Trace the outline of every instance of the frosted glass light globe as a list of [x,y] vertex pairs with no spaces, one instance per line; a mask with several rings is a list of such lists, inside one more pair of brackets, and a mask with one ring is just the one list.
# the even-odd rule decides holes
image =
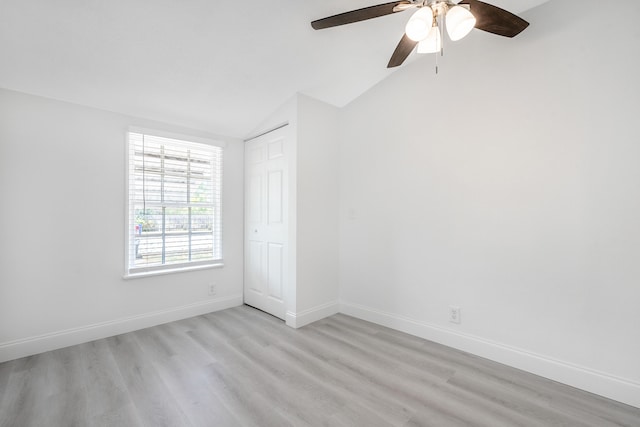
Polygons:
[[459,6],[455,6],[448,10],[446,17],[446,25],[449,36],[452,41],[456,41],[465,37],[474,27],[476,23],[476,19],[470,11],[463,7]]
[[411,16],[405,27],[406,35],[412,40],[418,42],[426,38],[431,30],[433,19],[433,10],[429,7],[422,7]]
[[438,27],[432,27],[427,37],[419,42],[417,49],[417,53],[435,53],[441,50],[442,45],[441,40],[441,34]]

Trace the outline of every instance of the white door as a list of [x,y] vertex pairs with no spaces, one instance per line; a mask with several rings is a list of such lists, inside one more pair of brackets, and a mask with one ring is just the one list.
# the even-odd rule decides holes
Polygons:
[[245,255],[244,302],[284,320],[286,309],[284,299],[284,289],[286,277],[286,235],[287,189],[285,129],[281,128],[246,142],[245,151]]

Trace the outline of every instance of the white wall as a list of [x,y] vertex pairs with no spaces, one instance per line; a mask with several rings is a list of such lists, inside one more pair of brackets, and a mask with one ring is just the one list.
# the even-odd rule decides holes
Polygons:
[[[178,128],[94,109],[0,89],[0,361],[206,312],[242,303],[243,143],[224,137],[228,144],[224,152],[223,224],[225,268],[222,268],[123,281],[125,240],[125,132],[129,124],[219,139],[214,135]],[[208,283],[217,283],[217,296],[208,296]]]
[[338,157],[339,153],[338,132],[338,108],[301,94],[298,99],[297,198],[297,312],[312,321],[338,312]]
[[[635,405],[640,407],[640,310],[640,223],[640,129],[637,118],[640,95],[640,30],[634,19],[640,15],[640,4],[629,0],[603,13],[601,1],[552,1],[524,15],[532,26],[513,41],[476,31],[466,40],[447,44],[439,75],[434,75],[433,55],[405,67],[345,108],[341,114],[340,193],[340,286],[344,312],[392,326]],[[462,307],[462,322],[459,326],[448,322],[448,305]]]

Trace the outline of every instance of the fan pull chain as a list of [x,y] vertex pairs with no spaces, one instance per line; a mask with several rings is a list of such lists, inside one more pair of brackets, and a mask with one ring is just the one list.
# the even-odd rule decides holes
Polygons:
[[[436,17],[437,31],[441,34],[439,35],[440,39],[440,43],[441,47],[440,52],[440,56],[444,56],[444,39],[442,15],[438,14],[439,15]],[[438,55],[436,51],[435,57],[436,61],[435,69],[435,73],[437,76],[439,72],[438,59]]]
[[435,59],[435,74],[437,75],[439,70],[438,67],[438,56],[436,52]]
[[[438,56],[436,51],[435,60],[435,73],[437,76],[438,72]],[[434,18],[434,23],[435,21],[437,31],[439,32],[440,28],[439,27],[439,17],[436,15]],[[437,46],[437,41],[436,44]]]
[[445,23],[443,19],[443,15],[440,15],[439,18],[440,21],[438,27],[439,32],[440,30],[441,50],[441,56],[444,56],[444,46],[445,42],[444,31],[444,27]]

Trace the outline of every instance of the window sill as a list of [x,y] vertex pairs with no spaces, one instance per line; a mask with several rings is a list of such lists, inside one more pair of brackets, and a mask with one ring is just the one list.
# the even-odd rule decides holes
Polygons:
[[179,273],[196,271],[208,269],[215,269],[224,267],[224,263],[217,263],[213,264],[194,266],[174,268],[170,268],[159,270],[131,273],[126,273],[123,275],[123,279],[128,280],[164,275]]

